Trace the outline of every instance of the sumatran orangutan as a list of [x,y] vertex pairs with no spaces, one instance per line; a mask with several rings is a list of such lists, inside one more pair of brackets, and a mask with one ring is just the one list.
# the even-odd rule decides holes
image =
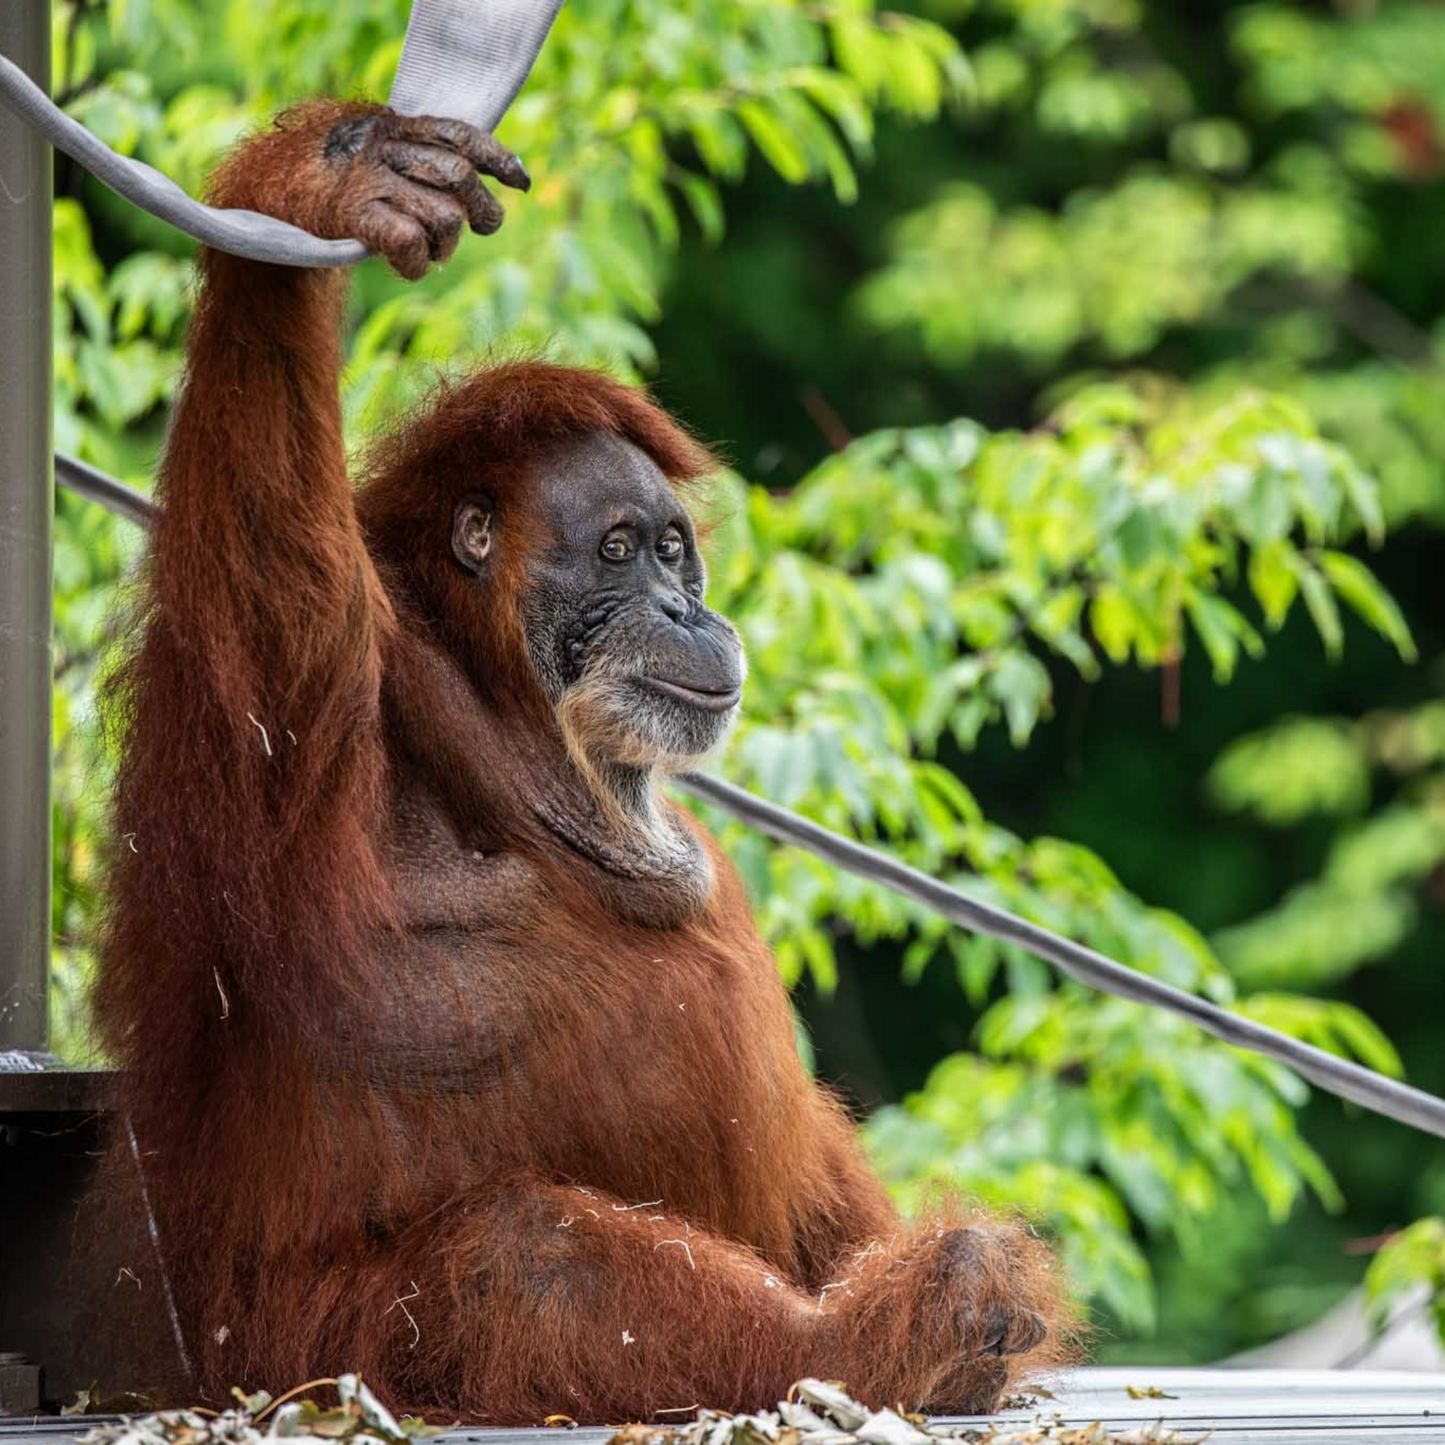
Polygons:
[[[101,1040],[118,1062],[192,1373],[174,1393],[222,1400],[232,1383],[273,1389],[351,1369],[404,1408],[492,1424],[638,1419],[691,1406],[762,1408],[807,1374],[837,1378],[871,1403],[988,1410],[1018,1373],[1060,1360],[1069,1316],[1050,1251],[1027,1227],[945,1204],[921,1226],[904,1225],[864,1161],[845,1112],[800,1066],[788,1000],[733,870],[698,823],[662,799],[659,780],[713,750],[735,714],[746,667],[736,631],[704,602],[705,570],[684,496],[712,468],[709,453],[640,393],[600,374],[535,363],[496,365],[453,383],[375,449],[358,491],[349,486],[338,397],[341,275],[266,265],[205,252],[184,382],[162,467],[139,639],[113,690],[125,744],[114,809],[114,873],[96,997]],[[326,102],[292,112],[229,159],[213,185],[217,203],[265,212],[326,237],[358,237],[408,279],[450,256],[463,227],[494,232],[502,212],[478,172],[525,190],[527,172],[501,145],[465,124]]]

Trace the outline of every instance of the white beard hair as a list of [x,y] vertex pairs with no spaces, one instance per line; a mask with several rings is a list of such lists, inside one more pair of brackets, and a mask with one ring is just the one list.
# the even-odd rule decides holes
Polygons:
[[[737,712],[718,730],[715,738],[702,750],[688,746],[686,738],[667,739],[668,730],[680,732],[674,711],[662,702],[634,702],[631,690],[625,701],[620,695],[623,680],[605,672],[591,670],[565,691],[555,711],[571,762],[610,822],[621,832],[652,850],[668,851],[674,847],[674,831],[661,809],[657,777],[694,768],[718,750],[731,732]],[[606,777],[610,764],[643,772],[645,793],[635,810],[627,809]],[[641,736],[633,721],[640,706],[645,708],[660,737]]]

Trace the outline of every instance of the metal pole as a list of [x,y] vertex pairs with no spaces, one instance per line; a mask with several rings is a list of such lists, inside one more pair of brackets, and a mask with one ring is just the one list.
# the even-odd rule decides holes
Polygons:
[[[48,1045],[48,962],[50,945],[52,594],[52,151],[48,144],[7,110],[0,110],[0,1070],[40,1066]],[[48,0],[0,0],[0,51],[48,91],[50,84],[50,8]]]

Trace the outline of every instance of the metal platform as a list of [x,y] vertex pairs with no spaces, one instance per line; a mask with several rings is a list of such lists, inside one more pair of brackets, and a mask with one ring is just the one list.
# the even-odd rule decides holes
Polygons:
[[[1116,1428],[1162,1421],[1189,1439],[1206,1433],[1222,1445],[1254,1440],[1276,1445],[1339,1445],[1354,1441],[1445,1442],[1445,1375],[1386,1370],[1185,1369],[1141,1366],[1073,1371],[1036,1410],[997,1417],[1016,1425],[1034,1415],[1081,1424],[1099,1421]],[[0,1348],[22,1348],[45,1365],[50,1399],[70,1399],[90,1378],[72,1357],[70,1278],[71,1225],[98,1148],[96,1126],[107,1109],[113,1080],[105,1071],[50,1068],[32,1073],[0,1073],[0,1173],[27,1180],[24,1188],[0,1190]],[[86,1417],[0,1417],[0,1445],[63,1445],[90,1428]],[[528,1445],[556,1430],[477,1430],[455,1430],[436,1438],[450,1445]],[[603,1445],[611,1431],[588,1428],[565,1432],[575,1445]],[[1159,1391],[1172,1398],[1132,1398],[1128,1388]]]
[[[1015,1411],[987,1420],[969,1420],[968,1424],[1018,1425],[1035,1416],[1047,1422],[1057,1415],[1073,1426],[1100,1422],[1114,1429],[1141,1428],[1157,1421],[1193,1440],[1208,1434],[1211,1445],[1351,1445],[1356,1442],[1396,1442],[1411,1445],[1445,1441],[1445,1376],[1389,1371],[1350,1372],[1156,1368],[1141,1366],[1076,1370],[1034,1411]],[[434,1438],[441,1445],[537,1445],[541,1441],[566,1439],[570,1445],[603,1445],[612,1433],[612,1429],[455,1429]],[[88,1429],[92,1419],[42,1417],[0,1421],[0,1445],[62,1445]],[[1157,1390],[1170,1398],[1133,1398],[1129,1390]]]

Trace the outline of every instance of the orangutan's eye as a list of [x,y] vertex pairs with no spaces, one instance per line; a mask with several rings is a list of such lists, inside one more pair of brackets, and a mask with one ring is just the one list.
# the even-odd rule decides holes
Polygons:
[[614,532],[604,538],[600,550],[601,556],[611,562],[618,563],[628,561],[633,553],[633,548],[629,539],[621,533]]
[[681,558],[685,549],[685,544],[679,531],[673,527],[669,527],[662,535],[658,541],[657,548],[658,555],[666,561],[675,561]]

